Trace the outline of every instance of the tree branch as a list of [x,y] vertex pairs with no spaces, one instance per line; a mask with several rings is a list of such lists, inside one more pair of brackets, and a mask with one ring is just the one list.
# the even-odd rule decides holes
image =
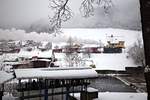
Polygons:
[[83,2],[81,4],[80,9],[79,9],[83,17],[89,17],[95,15],[93,14],[94,10],[94,4],[96,4],[100,6],[100,4],[103,8],[105,13],[108,13],[109,10],[112,6],[112,0],[83,0]]
[[[72,12],[69,6],[67,6],[67,5],[69,1],[70,0],[49,0],[50,2],[50,6],[49,6],[53,11],[54,9],[54,16],[52,17],[49,16],[51,28],[49,29],[55,32],[53,33],[57,33],[60,28],[61,28],[62,24],[62,22],[68,21],[72,16]],[[95,15],[93,14],[94,12],[94,4],[101,5],[104,10],[105,13],[108,13],[110,8],[112,7],[112,0],[83,0],[79,9],[81,13],[82,16],[85,17],[89,17]]]
[[61,27],[62,23],[62,20],[64,22],[68,20],[72,17],[71,9],[67,6],[67,4],[69,0],[65,0],[65,2],[62,0],[51,0],[51,5],[50,3],[51,6],[50,7],[55,10],[55,13],[53,17],[51,17],[53,18],[49,17],[51,26],[52,26],[52,30],[56,31],[57,33],[57,29],[58,31]]

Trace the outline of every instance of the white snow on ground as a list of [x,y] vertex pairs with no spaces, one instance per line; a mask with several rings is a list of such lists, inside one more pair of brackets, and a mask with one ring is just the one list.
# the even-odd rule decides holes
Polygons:
[[[147,94],[145,93],[130,93],[116,92],[99,92],[98,94],[98,98],[92,100],[147,100]],[[80,100],[80,93],[76,93],[75,92],[74,97],[78,99],[76,100]]]
[[95,65],[96,65],[96,70],[125,70],[125,67],[136,67],[139,65],[134,64],[133,60],[129,58],[125,57],[128,55],[125,53],[120,53],[116,54],[92,54],[92,55],[91,59],[93,60]]
[[[119,53],[109,54],[99,53],[97,54],[91,54],[91,58],[87,58],[86,64],[85,66],[89,67],[88,61],[93,61],[96,66],[96,68],[94,69],[99,70],[125,70],[125,67],[135,67],[139,66],[133,63],[135,62],[131,59],[126,57],[127,55],[127,53]],[[58,58],[58,62],[57,65],[60,65],[62,67],[66,65],[65,62],[66,64],[65,58],[65,54],[61,53],[55,53],[55,57]],[[90,64],[92,63],[90,62],[89,62]],[[81,57],[81,54],[80,55]]]
[[96,100],[147,100],[147,94],[145,93],[122,93],[118,92],[120,93],[99,93],[98,96],[100,98],[97,99],[93,99]]

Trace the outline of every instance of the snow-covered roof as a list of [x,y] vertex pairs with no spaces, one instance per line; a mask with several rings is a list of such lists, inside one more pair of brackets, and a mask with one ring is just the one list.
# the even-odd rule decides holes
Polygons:
[[37,59],[35,60],[31,60],[34,61],[41,61],[50,62],[52,60],[46,59]]
[[45,58],[51,57],[52,54],[52,50],[46,51],[43,52],[37,49],[30,52],[26,51],[24,51],[22,50],[18,55],[20,56],[18,57],[23,57],[32,58],[34,56]]
[[2,84],[14,78],[15,77],[11,74],[13,73],[8,73],[4,71],[0,71],[0,84]]
[[6,62],[2,63],[4,64],[7,65],[11,65],[22,64],[20,62],[8,61]]
[[15,70],[16,78],[19,79],[35,78],[41,78],[56,79],[74,79],[89,78],[94,78],[98,77],[98,75],[96,71],[91,68],[87,68],[83,67],[78,68],[72,67],[73,68],[67,67],[65,68],[36,68],[30,69],[32,68],[28,69],[17,69]]
[[0,60],[5,61],[14,61],[18,58],[18,54],[16,53],[7,53],[5,54],[4,54],[0,56]]
[[89,92],[98,92],[98,89],[92,88],[93,87],[88,87],[87,90]]
[[96,47],[101,47],[97,44],[85,44],[81,47],[83,48]]

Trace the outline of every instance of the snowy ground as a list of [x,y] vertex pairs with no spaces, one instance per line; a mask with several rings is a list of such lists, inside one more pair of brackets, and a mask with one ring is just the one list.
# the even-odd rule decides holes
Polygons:
[[[99,92],[98,94],[98,98],[92,100],[147,100],[147,94],[145,93],[133,93],[127,92],[129,93],[117,92]],[[73,96],[76,98],[78,99],[76,100],[80,100],[80,95],[81,94],[77,93]]]
[[[134,62],[131,58],[127,58],[127,55],[129,54],[125,53],[120,53],[108,54],[101,53],[97,54],[91,54],[91,58],[87,58],[88,61],[86,61],[87,65],[84,66],[90,66],[88,65],[90,62],[89,63],[87,62],[92,60],[93,62],[96,66],[95,70],[125,70],[125,67],[136,67],[139,65],[134,64]],[[58,57],[59,63],[61,66],[65,65],[65,59],[64,61],[65,55],[66,54],[60,53],[56,53],[55,55],[57,59]],[[82,56],[82,54],[79,55]]]
[[119,53],[121,54],[117,53],[119,54],[115,53],[117,54],[92,54],[92,58],[90,59],[93,59],[94,63],[96,66],[96,70],[125,70],[125,67],[136,67],[139,65],[134,64],[133,60],[129,58],[127,58],[127,53]]
[[147,100],[147,94],[145,93],[115,93],[111,92],[113,93],[99,93],[99,98],[97,99],[94,100]]

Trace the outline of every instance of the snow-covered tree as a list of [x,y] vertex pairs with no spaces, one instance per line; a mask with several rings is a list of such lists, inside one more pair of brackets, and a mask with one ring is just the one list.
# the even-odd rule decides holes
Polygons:
[[67,45],[65,47],[65,59],[69,66],[69,67],[78,66],[79,66],[82,60],[80,59],[82,59],[77,52],[73,50],[74,46],[74,42],[72,38],[70,36],[67,42]]
[[87,55],[87,58],[91,58],[91,53],[90,48],[87,48],[83,54],[86,58]]
[[52,43],[50,42],[48,42],[45,47],[47,48],[45,49],[49,49],[47,50],[52,49]]
[[145,65],[145,61],[144,50],[143,44],[141,40],[139,39],[138,38],[137,42],[135,42],[133,46],[129,48],[128,53],[130,58],[131,57],[137,65],[138,64],[139,64],[143,66]]

